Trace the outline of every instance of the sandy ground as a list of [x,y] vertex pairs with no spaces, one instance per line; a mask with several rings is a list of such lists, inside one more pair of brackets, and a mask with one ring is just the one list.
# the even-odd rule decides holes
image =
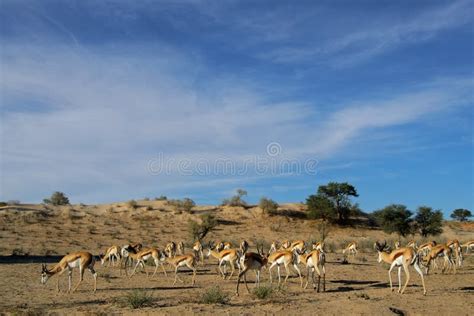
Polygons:
[[[221,222],[217,230],[209,235],[210,240],[222,239],[236,242],[245,237],[252,245],[255,240],[294,239],[316,240],[318,236],[315,223],[300,218],[301,206],[294,204],[283,206],[282,215],[269,217],[262,216],[258,209],[247,210],[230,208],[198,207],[196,214],[178,214],[163,202],[141,201],[137,210],[127,209],[126,203],[94,206],[71,206],[46,209],[38,204],[0,210],[0,261],[10,261],[10,263],[0,263],[0,311],[4,313],[37,315],[46,313],[119,314],[139,313],[154,314],[289,314],[367,314],[390,315],[397,311],[412,314],[469,315],[474,309],[474,255],[466,255],[464,264],[456,274],[443,274],[438,270],[426,277],[427,295],[423,296],[419,275],[411,268],[411,280],[404,296],[388,289],[388,265],[376,263],[377,255],[370,247],[374,240],[394,238],[379,231],[357,228],[332,228],[327,241],[331,252],[328,252],[326,292],[318,293],[311,289],[300,289],[298,278],[293,277],[279,291],[277,287],[268,299],[260,300],[248,293],[242,283],[240,297],[235,296],[236,278],[224,280],[217,274],[215,260],[206,259],[204,267],[199,265],[195,288],[189,286],[190,272],[180,274],[186,283],[173,286],[173,276],[169,266],[167,278],[161,272],[151,280],[142,272],[130,279],[120,274],[118,268],[96,266],[99,276],[97,293],[91,293],[92,277],[86,272],[84,283],[75,294],[55,293],[55,276],[45,285],[40,284],[40,260],[34,263],[20,263],[19,257],[9,257],[13,253],[28,253],[32,261],[35,255],[59,255],[83,249],[97,254],[112,244],[124,244],[130,241],[161,247],[169,240],[182,240],[189,244],[187,225],[188,219],[196,219],[200,213],[207,211],[214,212]],[[474,238],[474,230],[471,224],[461,225],[448,224],[439,239],[459,238],[462,242]],[[136,310],[124,305],[124,297],[135,289],[142,289],[153,298],[147,307]],[[230,297],[227,304],[210,305],[201,303],[201,295],[216,284]],[[349,240],[356,240],[366,248],[347,264],[341,264],[340,246]],[[61,278],[62,290],[67,287],[67,278],[65,274]],[[268,271],[263,271],[263,283],[268,285]],[[249,273],[249,280],[254,281],[254,273]],[[73,276],[73,282],[77,281],[77,269]],[[396,271],[392,278],[397,283]]]

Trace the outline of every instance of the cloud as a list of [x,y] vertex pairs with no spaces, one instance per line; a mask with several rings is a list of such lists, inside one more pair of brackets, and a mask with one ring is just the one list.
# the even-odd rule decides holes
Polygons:
[[235,79],[207,81],[205,92],[195,85],[201,65],[194,64],[195,60],[179,54],[170,57],[168,48],[158,47],[153,53],[130,56],[127,52],[134,49],[117,47],[112,54],[90,50],[85,53],[66,46],[42,47],[11,43],[2,50],[2,94],[4,106],[2,113],[2,197],[21,197],[24,193],[36,200],[54,190],[63,189],[85,199],[99,199],[102,194],[114,198],[122,191],[139,194],[154,184],[170,190],[203,187],[217,187],[242,183],[242,178],[207,179],[202,177],[193,179],[174,174],[164,177],[152,177],[147,169],[147,162],[160,152],[164,152],[172,159],[204,159],[211,161],[223,156],[230,158],[238,163],[255,154],[264,154],[266,146],[271,141],[278,141],[283,147],[285,157],[329,159],[333,157],[352,141],[362,137],[366,131],[415,122],[463,103],[468,92],[472,90],[472,80],[466,78],[435,81],[411,91],[386,97],[382,100],[359,100],[337,105],[332,113],[320,112],[314,104],[299,102],[270,102],[271,96],[265,95]]
[[[283,41],[267,50],[257,54],[260,58],[278,63],[303,63],[311,61],[318,64],[325,63],[337,68],[351,66],[368,60],[373,57],[401,46],[427,41],[434,38],[440,33],[472,22],[472,1],[455,1],[446,6],[430,8],[410,17],[397,19],[393,19],[385,17],[387,21],[379,20],[375,23],[369,23],[361,20],[358,26],[347,22],[348,27],[341,32],[335,33],[329,39],[312,38],[310,34],[299,41]],[[298,37],[297,30],[286,32],[288,38]],[[331,21],[327,27],[331,28]]]

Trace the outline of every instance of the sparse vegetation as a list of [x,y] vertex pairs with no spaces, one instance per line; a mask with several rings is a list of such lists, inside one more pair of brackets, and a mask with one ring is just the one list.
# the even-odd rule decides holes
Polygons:
[[245,207],[248,205],[247,202],[243,200],[243,197],[247,195],[247,191],[246,191],[242,189],[237,189],[236,194],[229,199],[224,199],[222,203],[223,206],[236,206]]
[[271,199],[265,198],[267,197],[262,197],[259,202],[259,206],[265,214],[274,214],[277,210],[279,206],[278,203]]
[[168,203],[174,207],[177,212],[183,212],[191,213],[193,208],[196,204],[195,203],[192,199],[188,198],[183,198],[185,199],[179,200],[180,199],[172,200],[168,201]]
[[204,237],[218,225],[218,223],[214,216],[211,214],[204,214],[200,215],[201,223],[191,220],[189,221],[188,226],[190,234],[193,240],[198,240],[200,241],[204,239]]
[[147,294],[145,291],[136,289],[132,291],[126,295],[125,299],[126,305],[133,309],[136,309],[148,306],[152,303],[153,300],[151,295]]
[[56,206],[63,205],[69,205],[70,203],[68,197],[62,192],[57,191],[53,193],[50,198],[43,199],[43,202],[46,204],[51,204]]
[[0,207],[3,207],[9,205],[5,202],[0,202]]
[[138,203],[134,200],[132,200],[134,199],[130,200],[127,202],[127,206],[132,209],[134,209],[138,208]]
[[202,295],[200,301],[201,303],[208,304],[225,304],[229,302],[229,295],[221,290],[219,286],[213,286],[205,291]]
[[162,195],[158,197],[155,197],[155,201],[165,201],[167,200],[167,196],[163,195]]
[[273,295],[274,291],[273,287],[265,285],[261,285],[257,287],[252,291],[252,292],[255,297],[261,300],[269,298]]

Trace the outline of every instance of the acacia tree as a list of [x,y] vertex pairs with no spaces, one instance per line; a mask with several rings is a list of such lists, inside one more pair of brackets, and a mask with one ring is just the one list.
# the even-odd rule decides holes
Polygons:
[[306,200],[307,208],[308,206],[308,211],[307,216],[311,219],[322,219],[326,221],[334,222],[336,220],[337,216],[334,206],[331,200],[325,196],[319,195],[310,195]]
[[416,227],[421,236],[426,237],[429,235],[440,235],[443,231],[442,227],[443,215],[441,210],[434,210],[430,207],[426,206],[421,206],[417,208],[417,213],[415,217]]
[[337,214],[339,222],[346,222],[351,212],[352,205],[350,199],[351,196],[358,197],[358,194],[354,186],[346,182],[342,183],[333,182],[329,182],[327,185],[319,186],[317,193],[319,195],[325,197],[332,202],[334,209]]
[[393,204],[387,206],[384,208],[373,213],[377,223],[379,224],[386,233],[396,233],[400,236],[405,236],[411,233],[412,216],[413,214],[405,205]]
[[462,221],[460,222],[467,221],[471,216],[472,218],[472,215],[470,211],[466,209],[455,209],[450,216],[452,218],[455,220]]

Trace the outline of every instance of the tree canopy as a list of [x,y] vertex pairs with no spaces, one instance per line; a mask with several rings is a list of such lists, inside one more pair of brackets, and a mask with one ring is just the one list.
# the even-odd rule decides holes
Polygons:
[[68,197],[62,192],[57,191],[53,193],[49,199],[47,198],[42,201],[47,204],[58,205],[67,205],[70,203]]
[[442,227],[443,215],[440,210],[434,210],[430,207],[426,206],[421,206],[417,208],[417,213],[415,217],[416,227],[421,236],[426,237],[429,235],[440,235],[443,231]]
[[404,205],[397,204],[393,204],[387,206],[384,208],[373,213],[376,220],[377,224],[379,224],[386,233],[396,233],[401,236],[405,236],[411,233],[412,229],[411,225],[413,221],[411,217],[412,217],[413,213]]
[[346,222],[348,219],[351,212],[355,209],[350,200],[350,197],[358,197],[355,187],[346,182],[342,183],[330,182],[326,185],[319,186],[318,190],[316,195],[311,195],[307,198],[308,212],[308,216],[311,218],[320,218],[329,220],[333,220],[337,219],[340,223]]
[[465,209],[455,209],[450,216],[452,218],[455,220],[461,221],[467,221],[471,216],[472,218],[472,214],[469,210]]

